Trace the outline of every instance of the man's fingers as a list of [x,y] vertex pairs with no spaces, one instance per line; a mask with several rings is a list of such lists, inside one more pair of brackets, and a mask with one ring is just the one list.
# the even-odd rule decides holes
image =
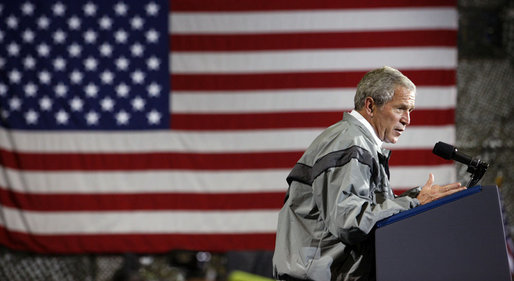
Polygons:
[[446,185],[443,188],[447,191],[456,189],[460,189],[461,188],[461,184],[458,182],[456,183],[454,183]]
[[467,188],[465,187],[461,187],[457,188],[451,189],[443,193],[444,194],[443,197],[446,196],[450,195],[454,193],[456,193],[465,189]]
[[462,190],[466,189],[466,187],[462,187],[460,183],[452,183],[454,184],[450,184],[440,187],[441,192],[444,194],[443,196],[449,195]]

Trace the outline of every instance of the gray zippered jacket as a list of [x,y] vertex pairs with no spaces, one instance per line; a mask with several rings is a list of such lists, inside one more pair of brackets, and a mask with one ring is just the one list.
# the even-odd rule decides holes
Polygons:
[[354,117],[345,112],[343,120],[326,129],[312,143],[290,173],[287,179],[289,186],[284,205],[279,214],[275,251],[273,258],[274,277],[280,280],[292,280],[296,279],[320,281],[341,280],[375,280],[374,244],[370,233],[376,222],[399,212],[420,205],[416,197],[420,189],[413,189],[398,198],[394,195],[389,184],[389,175],[388,162],[390,151],[380,148],[369,131]]

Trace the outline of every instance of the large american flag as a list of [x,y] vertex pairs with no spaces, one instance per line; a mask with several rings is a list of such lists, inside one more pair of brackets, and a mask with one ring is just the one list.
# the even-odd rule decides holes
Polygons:
[[419,87],[411,126],[392,149],[391,182],[396,191],[423,184],[432,171],[438,183],[455,181],[455,171],[451,163],[432,156],[431,149],[437,141],[454,142],[454,110],[456,101],[457,27],[456,1],[429,0],[353,1],[270,0],[266,1],[242,0],[178,0],[169,2],[153,0],[78,1],[66,0],[0,1],[0,243],[14,249],[51,253],[165,252],[174,249],[229,250],[273,249],[278,210],[282,204],[287,186],[285,178],[308,145],[321,130],[342,118],[342,112],[352,110],[355,87],[366,71],[386,65],[398,68]]

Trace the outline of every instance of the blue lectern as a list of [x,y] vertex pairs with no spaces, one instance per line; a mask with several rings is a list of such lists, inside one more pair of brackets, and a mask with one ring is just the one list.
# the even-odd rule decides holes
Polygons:
[[498,281],[511,280],[508,262],[503,218],[498,190],[496,186],[476,186],[436,201],[409,210],[390,217],[377,223],[375,233],[376,259],[376,267],[377,281],[426,281],[451,280],[480,281],[491,280]]

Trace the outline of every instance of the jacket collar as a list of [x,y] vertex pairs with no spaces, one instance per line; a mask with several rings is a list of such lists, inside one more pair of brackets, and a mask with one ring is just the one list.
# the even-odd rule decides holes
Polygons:
[[349,113],[345,113],[345,115],[348,115],[352,117],[356,120],[357,120],[360,126],[358,127],[364,128],[367,134],[366,135],[371,138],[374,142],[376,144],[380,147],[382,147],[383,143],[383,141],[379,139],[371,124],[358,112],[354,110],[353,110]]
[[[349,122],[355,125],[360,128],[365,137],[372,141],[376,146],[378,151],[383,155],[389,159],[390,154],[390,150],[382,147],[383,143],[378,137],[374,131],[371,125],[362,115],[356,111],[352,111],[352,113],[345,112],[343,116],[343,121]],[[354,115],[361,116],[359,118]],[[362,118],[362,120],[359,119]]]

